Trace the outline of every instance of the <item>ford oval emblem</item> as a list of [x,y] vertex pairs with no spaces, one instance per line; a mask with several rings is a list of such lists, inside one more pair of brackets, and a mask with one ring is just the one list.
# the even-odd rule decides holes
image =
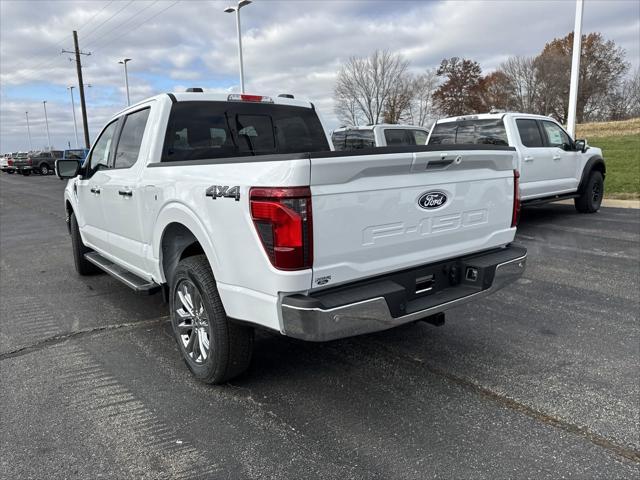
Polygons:
[[441,207],[445,205],[447,201],[447,196],[444,192],[438,191],[429,191],[431,192],[426,192],[421,195],[418,200],[418,204],[421,208],[426,209],[433,209]]

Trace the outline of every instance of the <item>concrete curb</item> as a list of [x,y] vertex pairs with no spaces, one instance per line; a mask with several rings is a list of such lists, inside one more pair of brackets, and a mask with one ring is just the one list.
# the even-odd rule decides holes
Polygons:
[[[628,200],[624,199],[609,199],[605,198],[602,202],[602,207],[615,208],[625,208],[640,209],[640,199],[632,199]],[[563,200],[556,203],[562,204],[571,205],[575,204],[573,200]]]

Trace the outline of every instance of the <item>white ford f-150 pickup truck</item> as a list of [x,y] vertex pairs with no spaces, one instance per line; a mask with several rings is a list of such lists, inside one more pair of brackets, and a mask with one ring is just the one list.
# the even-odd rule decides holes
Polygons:
[[490,145],[380,148],[351,152],[331,152],[330,142],[312,103],[289,98],[187,92],[155,96],[119,112],[100,132],[82,168],[77,161],[57,160],[56,169],[59,178],[69,179],[64,198],[76,269],[81,276],[101,268],[142,294],[161,290],[169,301],[174,337],[188,367],[199,380],[219,384],[243,372],[250,363],[254,327],[258,326],[300,339],[323,341],[386,329],[421,319],[441,319],[444,310],[491,293],[517,279],[525,268],[526,250],[513,244],[519,208],[517,174],[513,167],[514,148]]
[[427,144],[437,146],[456,144],[482,144],[509,145],[516,149],[517,168],[520,174],[520,192],[522,205],[530,205],[565,199],[574,199],[576,209],[583,213],[592,213],[599,210],[604,193],[605,163],[600,149],[588,146],[586,140],[573,140],[559,123],[549,117],[537,115],[510,112],[472,115],[442,119],[437,121],[432,127]]

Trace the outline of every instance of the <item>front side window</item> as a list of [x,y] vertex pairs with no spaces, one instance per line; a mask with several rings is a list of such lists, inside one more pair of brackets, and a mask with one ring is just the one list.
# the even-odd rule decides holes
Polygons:
[[520,138],[523,145],[530,148],[538,148],[544,146],[543,140],[537,121],[533,119],[517,119],[516,123]]
[[418,145],[425,145],[427,141],[428,136],[427,132],[426,132],[422,130],[413,130],[409,132],[412,133],[415,143],[413,144]]
[[129,168],[135,164],[138,158],[142,141],[150,110],[151,109],[147,108],[142,110],[126,115],[116,150],[114,165],[115,168]]
[[431,135],[430,144],[480,144],[499,145],[508,146],[508,141],[505,127],[502,119],[489,119],[487,120],[463,120],[436,124]]
[[548,142],[548,146],[561,148],[567,150],[571,148],[572,143],[569,137],[560,126],[552,122],[548,121],[542,121],[543,126],[547,137]]
[[89,169],[91,173],[101,169],[109,168],[109,158],[114,137],[118,123],[118,121],[116,120],[109,124],[106,128],[95,144],[89,158]]

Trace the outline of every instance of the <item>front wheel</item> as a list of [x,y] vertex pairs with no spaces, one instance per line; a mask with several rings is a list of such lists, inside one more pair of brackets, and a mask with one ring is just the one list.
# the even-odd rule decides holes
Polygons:
[[597,171],[592,171],[582,193],[579,197],[574,199],[574,204],[577,211],[583,213],[596,213],[600,208],[604,193],[604,180],[601,172]]
[[99,273],[100,269],[85,258],[84,254],[93,251],[83,244],[76,218],[74,213],[70,213],[70,230],[72,245],[72,250],[75,268],[77,273],[82,276]]
[[49,175],[50,171],[51,171],[46,163],[39,166],[39,173],[42,175]]
[[187,366],[198,380],[211,384],[223,383],[243,373],[250,364],[253,345],[253,329],[230,321],[227,317],[218,293],[215,280],[207,259],[204,255],[196,255],[185,259],[179,262],[172,280],[170,299],[171,319],[174,335],[180,351]]

